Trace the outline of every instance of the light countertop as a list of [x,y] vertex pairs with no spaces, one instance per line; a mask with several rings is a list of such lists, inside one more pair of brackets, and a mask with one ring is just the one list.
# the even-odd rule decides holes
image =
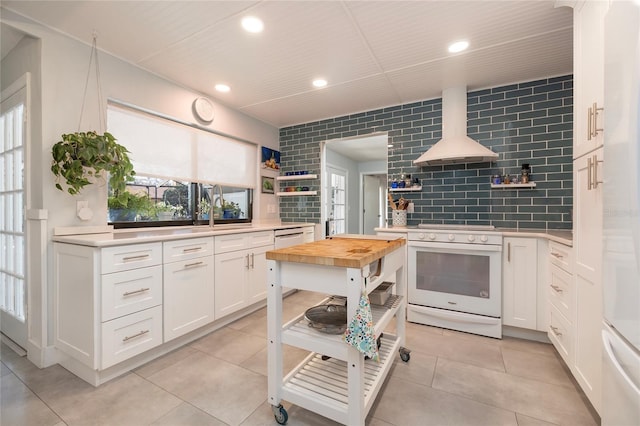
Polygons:
[[[503,237],[531,237],[544,238],[569,246],[573,246],[573,234],[571,230],[556,230],[534,229],[521,229],[497,228],[494,230],[502,233]],[[405,233],[411,230],[416,230],[420,229],[414,226],[398,227],[389,226],[389,227],[376,228],[375,230],[379,232],[386,232]]]
[[123,229],[108,232],[53,236],[52,241],[57,242],[95,247],[106,247],[120,245],[134,244],[182,239],[223,235],[252,232],[267,231],[300,227],[314,227],[314,223],[291,223],[269,224],[234,225],[219,225],[212,228],[208,225],[198,226],[168,227]]

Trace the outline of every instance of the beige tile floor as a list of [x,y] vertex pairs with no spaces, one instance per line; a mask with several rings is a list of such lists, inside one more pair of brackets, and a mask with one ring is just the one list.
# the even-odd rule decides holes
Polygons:
[[[97,388],[90,386],[58,365],[41,370],[2,344],[0,378],[0,426],[92,425],[277,425],[267,402],[266,310],[262,309],[230,325]],[[409,323],[407,327],[407,347],[412,350],[410,362],[404,363],[398,359],[366,421],[371,426],[394,425],[597,425],[588,405],[551,345],[510,338],[498,340]],[[299,292],[285,299],[284,317],[289,318],[322,300],[321,294]],[[290,425],[328,425],[334,422],[285,401]],[[287,346],[284,352],[285,372],[297,364],[305,355],[305,351]]]

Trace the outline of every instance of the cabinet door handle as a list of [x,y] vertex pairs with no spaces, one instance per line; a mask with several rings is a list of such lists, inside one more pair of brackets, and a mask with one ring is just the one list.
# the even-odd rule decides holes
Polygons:
[[588,156],[587,161],[587,181],[588,179],[587,186],[587,190],[589,190],[590,191],[593,187],[593,180],[592,165],[593,167],[592,158]]
[[510,241],[507,246],[507,261],[510,262],[511,245]]
[[127,336],[122,339],[122,342],[126,342],[130,340],[144,335],[150,332],[150,330],[146,329],[148,330],[143,330],[138,333],[131,336]]
[[593,122],[592,126],[593,136],[594,137],[598,136],[598,132],[605,130],[602,128],[598,128],[598,123],[597,125],[598,119],[598,111],[603,111],[603,107],[599,108],[597,106],[597,102],[594,102],[592,107],[593,111]]
[[551,329],[555,336],[556,335],[558,337],[562,337],[562,334],[557,327],[551,326],[550,327]]
[[193,248],[183,249],[183,253],[187,253],[196,252],[202,250],[202,247],[195,247]]
[[587,136],[587,140],[591,140],[593,135],[593,126],[592,124],[593,120],[593,116],[592,107],[588,107],[588,116],[587,123],[588,127],[587,131],[588,135]]
[[254,253],[251,253],[251,267],[253,270],[254,266]]
[[185,268],[195,267],[203,264],[204,262],[202,261],[198,261],[200,262],[188,263],[190,264],[185,264],[184,267]]
[[149,254],[145,254],[143,255],[131,256],[123,258],[123,262],[125,262],[137,260],[141,260],[146,259],[150,257]]
[[250,265],[249,260],[249,254],[246,254],[245,258],[246,260],[245,268],[248,269],[249,269]]
[[550,254],[558,259],[563,259],[564,256],[560,254],[555,252],[551,252]]
[[593,177],[593,183],[592,185],[595,190],[597,188],[599,184],[603,183],[603,181],[599,181],[598,178],[598,164],[603,162],[602,160],[598,160],[597,153],[592,156]]
[[563,289],[556,285],[550,284],[552,285],[550,285],[552,289],[558,293],[562,294],[563,293]]
[[145,292],[150,290],[150,288],[141,288],[141,289],[133,291],[130,291],[123,293],[123,296],[128,296]]

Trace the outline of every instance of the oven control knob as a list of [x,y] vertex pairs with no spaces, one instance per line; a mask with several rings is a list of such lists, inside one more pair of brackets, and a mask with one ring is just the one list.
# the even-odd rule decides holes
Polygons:
[[430,233],[428,237],[430,240],[434,240],[436,239],[436,235],[434,233]]
[[425,235],[424,233],[420,233],[419,232],[418,237],[420,240],[424,240],[425,239]]
[[475,236],[473,235],[469,235],[468,237],[468,241],[470,242],[474,242],[475,240]]
[[448,240],[450,241],[454,241],[455,239],[455,235],[453,234],[449,234],[448,236]]
[[488,237],[486,235],[482,235],[480,238],[480,239],[482,242],[486,242],[488,241]]

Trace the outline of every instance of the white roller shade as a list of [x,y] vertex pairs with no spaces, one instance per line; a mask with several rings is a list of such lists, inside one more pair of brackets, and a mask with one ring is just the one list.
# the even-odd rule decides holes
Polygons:
[[117,140],[130,151],[130,156],[137,174],[181,181],[207,183],[249,188],[254,188],[256,184],[257,146],[239,141],[141,112],[109,105],[107,113],[107,127]]

